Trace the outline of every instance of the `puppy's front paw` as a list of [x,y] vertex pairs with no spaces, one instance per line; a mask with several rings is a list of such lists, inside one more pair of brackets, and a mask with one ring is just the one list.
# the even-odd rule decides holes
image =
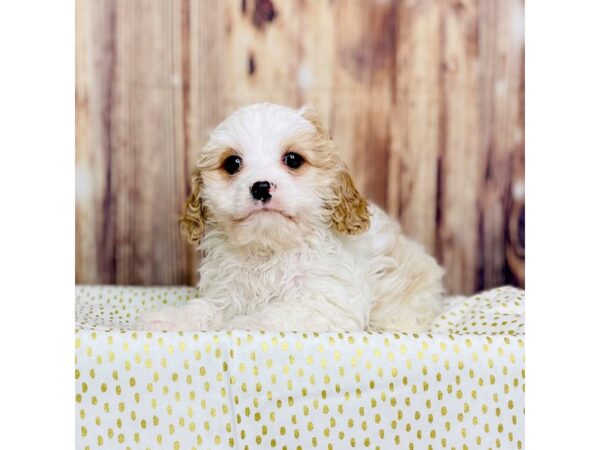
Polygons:
[[177,331],[185,329],[180,308],[174,307],[169,307],[165,308],[143,312],[138,317],[134,325],[135,329],[154,331]]
[[255,318],[248,316],[238,316],[230,319],[224,323],[221,327],[221,329],[226,330],[248,330],[265,331],[269,328]]
[[166,307],[141,313],[135,324],[136,329],[159,331],[195,331],[216,329],[217,326],[222,320],[220,311],[214,307],[211,303],[201,299],[194,299],[179,307]]

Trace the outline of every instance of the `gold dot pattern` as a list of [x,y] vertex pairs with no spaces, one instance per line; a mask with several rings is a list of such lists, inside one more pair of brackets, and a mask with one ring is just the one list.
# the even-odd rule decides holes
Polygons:
[[78,449],[114,448],[123,449],[312,449],[391,448],[428,449],[523,448],[525,391],[523,316],[524,292],[513,288],[499,288],[470,298],[447,298],[443,313],[434,324],[432,333],[271,333],[239,331],[227,332],[150,332],[131,330],[131,325],[140,311],[163,305],[179,305],[195,296],[193,288],[138,288],[97,286],[76,287],[76,433]]
[[456,334],[469,334],[494,336],[503,335],[524,335],[524,291],[513,287],[498,288],[470,297],[449,297],[444,300],[444,311],[433,324],[432,331]]

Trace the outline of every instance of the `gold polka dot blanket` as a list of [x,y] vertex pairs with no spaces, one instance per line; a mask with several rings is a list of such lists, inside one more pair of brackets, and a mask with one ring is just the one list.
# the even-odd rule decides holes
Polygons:
[[524,292],[511,287],[498,288],[470,297],[446,298],[443,313],[437,318],[430,333],[415,334],[366,332],[354,333],[246,332],[141,332],[130,329],[140,311],[164,305],[182,304],[195,296],[194,288],[161,288],[80,286],[76,287],[76,440],[78,449],[314,449],[429,449],[522,448],[524,436]]

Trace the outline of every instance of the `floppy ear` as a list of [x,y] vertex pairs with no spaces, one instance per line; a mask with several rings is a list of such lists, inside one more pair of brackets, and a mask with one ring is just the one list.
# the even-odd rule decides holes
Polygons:
[[344,169],[339,170],[334,181],[333,191],[334,195],[331,217],[331,227],[342,234],[356,235],[364,232],[368,230],[370,225],[370,216],[368,210],[368,205],[366,199],[360,195],[347,171]]
[[335,170],[336,174],[333,187],[333,197],[330,204],[331,216],[331,227],[335,230],[343,234],[354,235],[367,231],[370,225],[370,216],[368,210],[368,204],[365,198],[361,196],[355,187],[353,182],[345,167],[340,163],[338,158],[335,154],[335,148],[328,131],[322,123],[315,109],[309,106],[305,106],[299,109],[300,115],[314,126],[320,137],[320,141],[322,145],[330,154],[328,165],[334,166],[331,170]]
[[180,220],[180,227],[181,231],[186,237],[189,243],[193,244],[197,244],[200,240],[205,228],[205,212],[202,204],[200,192],[202,183],[201,180],[200,169],[196,168],[193,172],[192,177],[192,190],[185,203],[185,209],[182,217]]

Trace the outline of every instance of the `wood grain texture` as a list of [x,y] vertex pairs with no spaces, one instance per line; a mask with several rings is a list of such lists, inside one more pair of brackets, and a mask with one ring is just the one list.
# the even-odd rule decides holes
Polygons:
[[478,1],[466,0],[461,2],[449,2],[444,5],[443,16],[441,86],[442,91],[441,110],[442,132],[439,146],[440,176],[438,182],[438,236],[436,252],[446,269],[446,286],[452,291],[460,290],[460,286],[476,286],[476,278],[478,235],[478,210],[477,203],[481,181],[479,141],[477,132],[479,128],[477,52],[477,30]]
[[76,4],[76,218],[76,282],[154,285],[196,283],[197,256],[179,234],[177,220],[189,189],[188,182],[194,159],[213,127],[237,107],[264,100],[294,106],[315,105],[329,129],[359,188],[401,222],[406,233],[421,242],[445,266],[447,291],[466,293],[507,283],[524,286],[524,141],[523,0],[387,0],[383,1],[321,0],[78,0]]
[[436,215],[438,203],[437,195],[440,147],[440,140],[442,135],[441,114],[442,87],[441,82],[442,54],[442,2],[400,2],[398,14],[398,32],[396,48],[395,85],[395,96],[391,118],[391,147],[387,210],[402,223],[405,232],[418,241],[431,253],[435,252],[437,235]]

